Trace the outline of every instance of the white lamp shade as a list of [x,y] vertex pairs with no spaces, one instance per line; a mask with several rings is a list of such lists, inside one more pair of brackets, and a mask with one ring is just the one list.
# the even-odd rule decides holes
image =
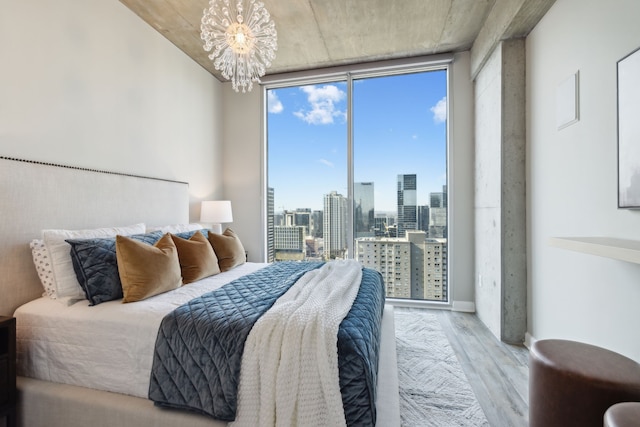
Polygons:
[[217,224],[224,223],[229,223],[233,222],[231,202],[225,199],[224,201],[203,201],[201,205],[201,209],[200,222],[205,223]]

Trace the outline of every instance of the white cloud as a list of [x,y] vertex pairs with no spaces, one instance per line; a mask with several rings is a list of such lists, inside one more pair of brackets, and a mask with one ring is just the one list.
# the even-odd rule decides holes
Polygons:
[[447,117],[447,98],[443,97],[440,101],[438,101],[436,105],[430,108],[430,110],[433,114],[433,119],[435,123],[442,123],[446,121]]
[[273,90],[269,90],[268,93],[268,112],[271,113],[278,114],[282,112],[284,108],[282,103],[281,102],[278,98],[276,94]]
[[303,86],[299,89],[307,94],[307,100],[309,103],[309,109],[305,111],[304,109],[294,112],[294,115],[309,124],[321,125],[322,124],[333,124],[335,118],[346,118],[346,112],[340,110],[337,104],[346,98],[346,93],[334,85],[326,85],[321,87],[315,86]]
[[331,162],[325,159],[322,158],[318,160],[318,161],[326,166],[333,168],[334,166],[335,165]]

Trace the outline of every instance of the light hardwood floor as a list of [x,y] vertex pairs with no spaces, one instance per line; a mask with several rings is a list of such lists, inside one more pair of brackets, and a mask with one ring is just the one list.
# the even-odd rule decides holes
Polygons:
[[528,425],[528,349],[523,346],[509,345],[498,340],[479,319],[475,314],[452,312],[444,310],[431,310],[436,313],[454,351],[489,422],[492,427],[516,427]]

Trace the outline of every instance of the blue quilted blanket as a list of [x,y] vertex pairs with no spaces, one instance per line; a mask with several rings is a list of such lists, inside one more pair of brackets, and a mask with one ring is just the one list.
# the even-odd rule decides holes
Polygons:
[[[219,420],[230,421],[235,419],[240,368],[245,341],[254,323],[264,313],[306,272],[319,267],[322,263],[281,262],[272,264],[265,268],[236,280],[215,291],[194,299],[173,311],[164,318],[158,333],[150,382],[149,397],[156,405],[186,409],[209,415]],[[375,404],[381,316],[384,304],[384,288],[381,276],[373,270],[364,269],[361,287],[350,311],[341,324],[338,334],[338,357],[342,398],[348,425],[374,426],[376,417]]]

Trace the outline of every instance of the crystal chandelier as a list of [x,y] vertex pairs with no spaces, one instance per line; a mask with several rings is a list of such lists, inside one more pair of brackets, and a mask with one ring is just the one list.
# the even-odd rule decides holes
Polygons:
[[231,80],[233,88],[237,93],[242,86],[242,92],[251,91],[254,82],[259,82],[274,59],[277,48],[277,34],[274,23],[261,1],[248,0],[248,6],[245,10],[245,0],[210,0],[208,9],[204,10],[201,25],[201,37],[204,42],[204,49],[210,53],[209,58],[213,61],[215,69],[221,71],[224,78]]

